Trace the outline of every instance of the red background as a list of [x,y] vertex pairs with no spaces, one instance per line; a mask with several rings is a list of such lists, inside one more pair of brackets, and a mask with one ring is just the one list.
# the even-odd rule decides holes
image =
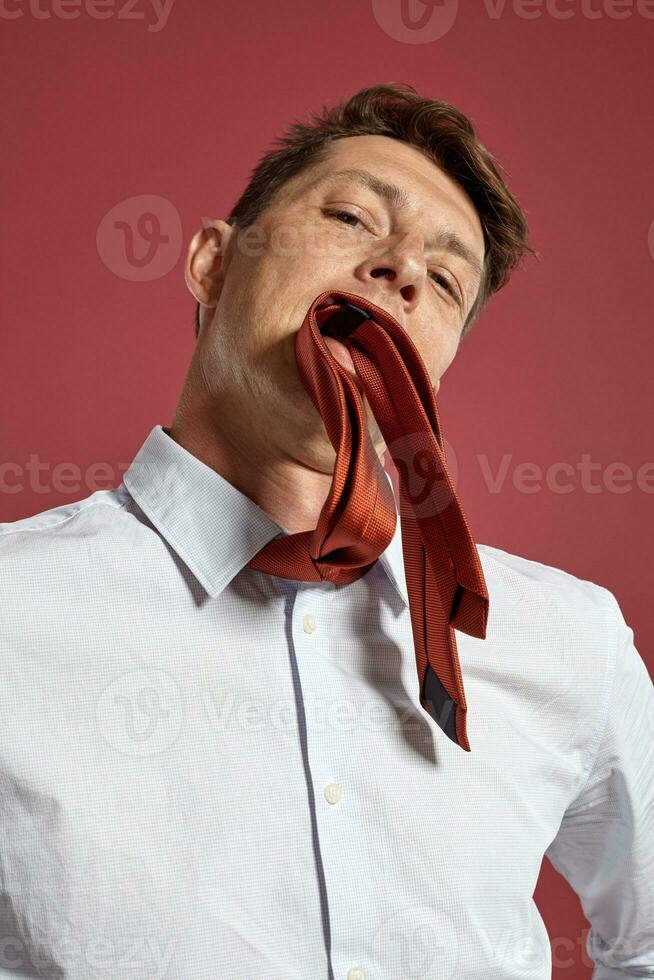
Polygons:
[[[652,99],[653,5],[603,0],[560,0],[541,5],[461,4],[452,27],[438,40],[411,44],[399,18],[400,0],[375,3],[398,28],[384,28],[369,1],[192,3],[176,0],[162,30],[148,30],[157,20],[150,3],[117,1],[106,19],[91,17],[82,5],[75,20],[58,16],[52,0],[39,0],[38,14],[19,0],[6,0],[0,24],[5,94],[0,109],[8,169],[3,183],[1,452],[0,521],[12,521],[114,484],[153,425],[170,423],[194,343],[192,300],[182,281],[187,243],[206,217],[225,217],[260,155],[289,122],[374,82],[407,81],[425,95],[453,102],[471,117],[526,212],[539,261],[530,258],[484,311],[443,380],[438,402],[450,453],[456,458],[457,484],[477,540],[569,571],[613,590],[652,673],[651,552],[654,473],[652,406],[654,222]],[[565,881],[545,862],[535,895],[552,940],[554,978],[589,978],[592,972],[583,945],[588,925]],[[152,277],[124,256],[124,238],[108,236],[102,217],[129,198],[139,198],[125,220],[137,217],[142,194],[166,199],[153,205],[168,239]],[[553,463],[579,464],[589,453],[596,491],[569,477],[571,492],[560,493],[544,474]],[[544,480],[528,480],[532,493],[514,482],[523,463],[539,464]],[[622,493],[605,481],[618,461],[632,469],[621,471]],[[506,479],[499,489],[488,482],[505,457]],[[89,484],[89,465],[107,463],[105,477]],[[143,258],[148,246],[136,236],[134,253]],[[410,0],[413,19],[429,8]]]

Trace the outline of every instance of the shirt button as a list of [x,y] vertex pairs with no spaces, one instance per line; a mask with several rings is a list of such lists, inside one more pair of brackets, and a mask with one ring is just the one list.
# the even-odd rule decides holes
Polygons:
[[348,970],[347,976],[347,980],[366,980],[365,971],[359,967],[355,967]]
[[310,634],[315,630],[316,626],[314,615],[312,613],[308,613],[303,616],[303,626],[304,632]]
[[338,784],[332,783],[324,786],[324,794],[325,798],[330,804],[334,804],[340,801],[341,797],[341,786]]

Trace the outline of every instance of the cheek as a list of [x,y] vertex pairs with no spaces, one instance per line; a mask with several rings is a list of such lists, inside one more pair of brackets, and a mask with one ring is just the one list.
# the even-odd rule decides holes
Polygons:
[[361,253],[361,246],[353,232],[329,219],[321,217],[303,226],[300,241],[300,254],[297,262],[308,270],[324,275],[338,270],[349,269],[359,260]]
[[413,339],[433,384],[439,380],[448,368],[454,359],[458,346],[456,338],[450,335],[450,331],[443,328],[435,331],[432,326],[428,331],[422,333],[419,340]]
[[297,273],[298,270],[315,267],[331,255],[330,243],[325,239],[325,229],[322,224],[300,220],[294,215],[284,217],[275,214],[263,230],[264,243],[261,247],[259,261],[269,280],[277,281]]

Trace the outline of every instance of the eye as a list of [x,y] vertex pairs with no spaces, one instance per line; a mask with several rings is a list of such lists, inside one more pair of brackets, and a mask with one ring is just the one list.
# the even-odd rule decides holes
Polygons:
[[[335,218],[343,223],[352,226],[357,223],[362,225],[361,220],[355,215],[345,210],[340,209],[336,210],[326,210],[324,213],[329,216]],[[341,221],[342,216],[351,220],[349,221]]]
[[454,292],[449,280],[440,273],[436,272],[430,273],[430,276],[434,277],[434,281],[440,280],[444,285],[448,292],[454,295]]

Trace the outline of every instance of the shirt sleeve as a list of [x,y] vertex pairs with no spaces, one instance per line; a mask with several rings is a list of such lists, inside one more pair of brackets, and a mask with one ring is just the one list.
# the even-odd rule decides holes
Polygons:
[[614,666],[606,715],[593,762],[582,790],[567,808],[558,831],[546,853],[554,868],[566,878],[580,898],[582,909],[591,926],[585,946],[595,965],[591,980],[621,980],[625,978],[654,978],[654,686],[646,666],[635,647],[633,630],[626,624],[614,595],[603,588],[609,608],[605,638],[610,643]]

